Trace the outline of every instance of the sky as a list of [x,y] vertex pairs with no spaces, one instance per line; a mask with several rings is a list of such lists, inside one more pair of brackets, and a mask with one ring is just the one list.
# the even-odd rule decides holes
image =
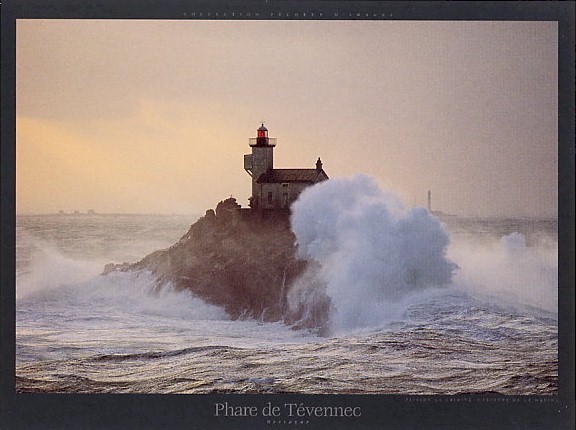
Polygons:
[[382,189],[397,193],[407,206],[427,206],[427,192],[431,189],[433,209],[459,215],[557,217],[558,120],[557,22],[424,21],[305,21],[17,20],[17,90],[16,187],[17,213],[47,213],[95,210],[102,213],[157,213],[200,214],[231,195],[247,207],[252,178],[243,170],[243,155],[250,152],[248,140],[264,120],[271,137],[276,137],[275,164],[276,168],[313,168],[319,156],[330,178],[365,174],[374,178]]

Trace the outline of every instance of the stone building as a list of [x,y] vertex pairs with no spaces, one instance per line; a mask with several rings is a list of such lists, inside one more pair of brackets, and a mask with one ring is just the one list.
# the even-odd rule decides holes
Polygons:
[[273,152],[277,139],[268,137],[268,131],[263,123],[257,131],[257,138],[250,138],[251,154],[244,155],[244,168],[252,178],[252,195],[250,199],[250,206],[255,209],[279,209],[288,208],[297,199],[299,195],[307,186],[329,179],[323,168],[319,157],[315,168],[307,169],[274,169],[273,158]]

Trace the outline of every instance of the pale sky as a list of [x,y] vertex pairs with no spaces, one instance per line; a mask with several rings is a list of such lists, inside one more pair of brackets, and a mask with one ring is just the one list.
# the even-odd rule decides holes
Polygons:
[[364,173],[375,178],[382,189],[394,191],[410,206],[426,206],[428,189],[432,190],[434,209],[460,215],[557,216],[557,78],[557,22],[347,21],[214,21],[18,20],[17,25],[17,213],[48,213],[78,211],[150,213],[202,213],[231,195],[247,207],[251,179],[243,169],[243,154],[249,153],[248,138],[254,137],[262,119],[277,142],[274,165],[279,168],[313,168],[319,155],[330,178]]

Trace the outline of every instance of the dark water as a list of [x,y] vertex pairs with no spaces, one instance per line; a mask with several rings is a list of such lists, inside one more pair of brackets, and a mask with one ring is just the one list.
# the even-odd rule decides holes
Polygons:
[[155,292],[154,281],[147,273],[98,276],[106,262],[136,261],[149,252],[170,246],[184,234],[194,219],[184,217],[140,216],[20,216],[17,220],[17,390],[21,392],[188,393],[234,392],[239,393],[339,393],[440,394],[499,392],[505,394],[552,394],[557,392],[557,223],[545,220],[476,219],[452,218],[444,219],[452,240],[447,255],[460,266],[451,286],[441,289],[428,289],[388,303],[367,325],[335,330],[326,337],[278,323],[264,323],[252,320],[230,321],[223,310],[207,304],[185,292],[174,292],[168,287]]

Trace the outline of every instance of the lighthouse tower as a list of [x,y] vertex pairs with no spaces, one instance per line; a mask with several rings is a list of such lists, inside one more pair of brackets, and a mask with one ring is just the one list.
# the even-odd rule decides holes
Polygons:
[[262,124],[257,130],[257,138],[250,138],[250,143],[249,145],[252,149],[252,153],[244,156],[244,168],[252,177],[252,205],[256,207],[261,199],[261,187],[257,182],[261,175],[273,169],[273,151],[276,144],[276,138],[268,138],[268,129]]

